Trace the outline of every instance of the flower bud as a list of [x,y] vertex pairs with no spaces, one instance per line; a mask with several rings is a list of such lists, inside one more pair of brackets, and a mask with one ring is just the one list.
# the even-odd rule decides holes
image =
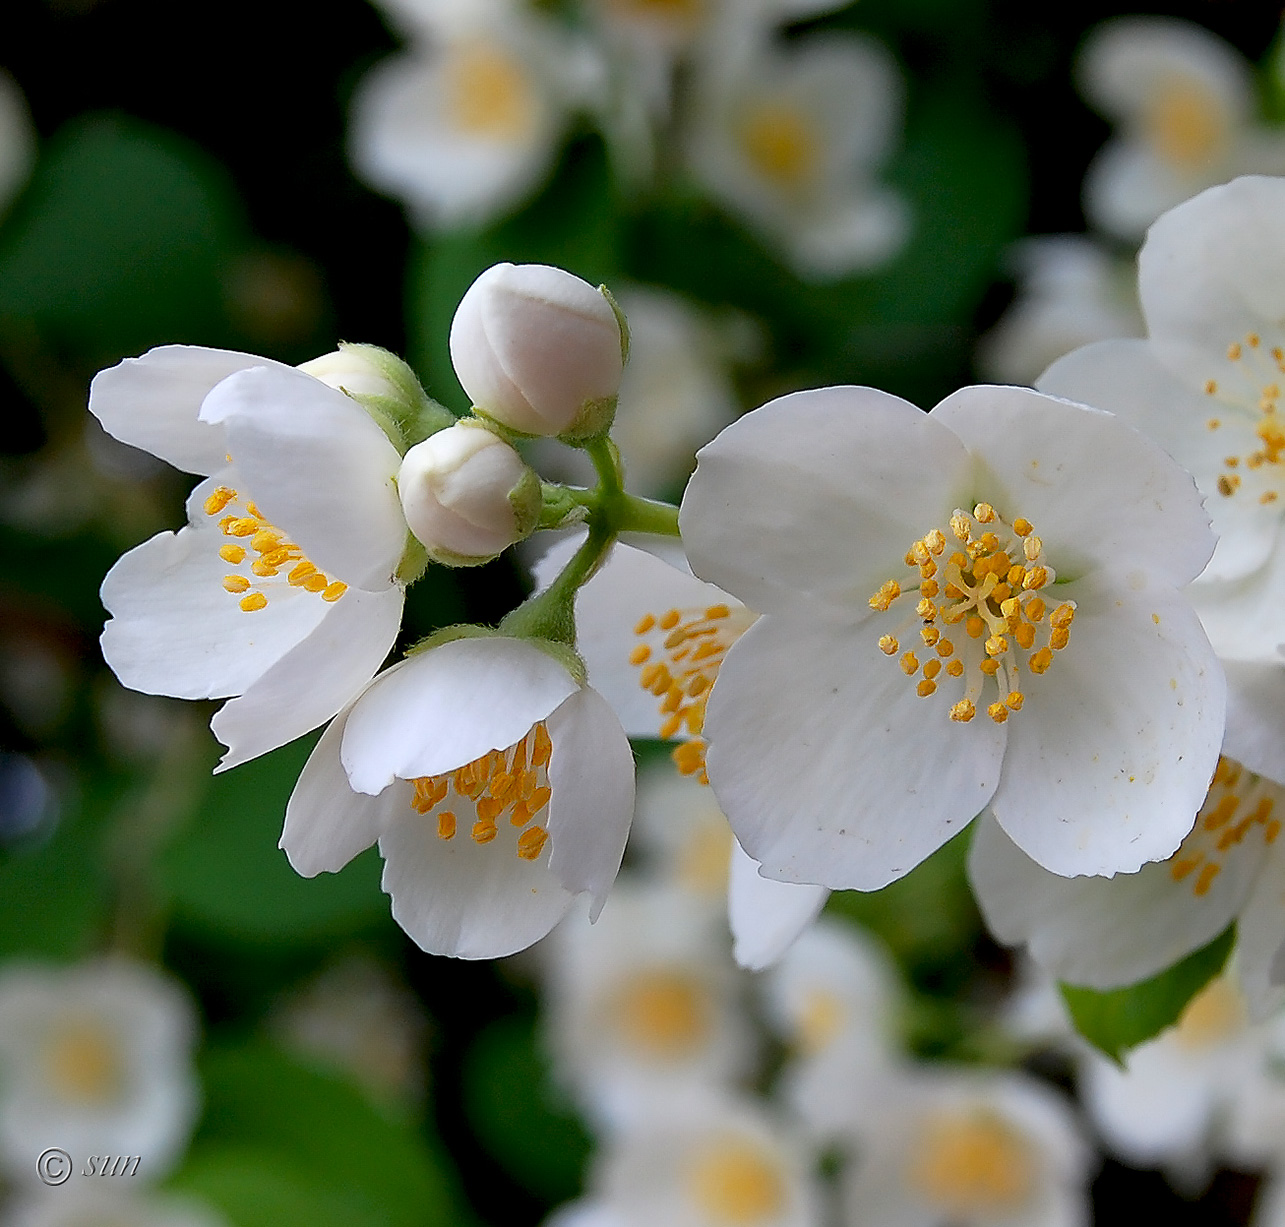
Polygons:
[[494,265],[478,277],[459,303],[450,332],[450,350],[457,377],[479,412],[516,431],[534,435],[564,435],[575,439],[599,433],[609,427],[625,363],[622,324],[606,295],[566,271],[544,265]]
[[406,452],[398,477],[398,487],[408,527],[434,560],[454,566],[482,564],[529,535],[538,521],[542,500],[540,480],[513,448],[484,425],[464,420],[434,434]]
[[402,396],[402,387],[390,375],[383,360],[394,356],[373,346],[344,344],[340,349],[301,364],[299,369],[331,387],[355,397],[372,396],[383,398],[397,399]]

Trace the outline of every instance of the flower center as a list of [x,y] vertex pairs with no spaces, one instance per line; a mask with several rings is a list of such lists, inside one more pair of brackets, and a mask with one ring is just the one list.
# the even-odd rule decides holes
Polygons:
[[711,1009],[708,992],[695,976],[670,969],[654,969],[636,976],[615,994],[612,1004],[612,1012],[617,1028],[631,1046],[651,1057],[672,1060],[692,1054],[707,1042],[712,1028]]
[[744,1140],[730,1139],[705,1148],[693,1162],[690,1171],[690,1186],[694,1201],[712,1222],[733,1225],[748,1225],[775,1218],[783,1210],[786,1197],[785,1180],[774,1157]]
[[839,1033],[846,1019],[847,1012],[844,1001],[836,994],[826,989],[813,988],[805,994],[797,1023],[798,1044],[804,1053],[814,1055],[826,1049]]
[[448,114],[458,130],[469,135],[514,142],[522,141],[531,131],[537,106],[532,84],[523,65],[504,48],[489,42],[471,41],[454,48],[445,67],[445,92]]
[[705,0],[606,0],[606,4],[623,20],[640,22],[668,27],[678,27],[685,33],[695,29],[704,17]]
[[704,763],[705,744],[701,737],[708,694],[728,649],[752,623],[754,617],[743,608],[716,604],[701,610],[670,609],[658,617],[648,612],[634,627],[634,634],[642,640],[630,653],[629,662],[640,669],[640,685],[661,700],[658,736],[665,740],[685,729],[689,737],[672,754],[681,774],[697,776],[702,784],[708,784]]
[[64,1100],[87,1104],[101,1102],[113,1096],[120,1086],[123,1074],[121,1056],[116,1038],[101,1024],[90,1020],[81,1020],[59,1027],[49,1041],[44,1052],[47,1075],[57,1095]]
[[749,108],[741,123],[740,142],[749,161],[762,176],[780,188],[797,189],[813,178],[820,160],[820,145],[813,121],[801,108],[784,101],[764,101]]
[[1144,109],[1143,126],[1149,143],[1161,159],[1179,170],[1196,170],[1213,160],[1225,145],[1229,124],[1224,110],[1217,99],[1197,81],[1175,77],[1164,82],[1155,90]]
[[[918,570],[905,583],[889,578],[869,600],[870,608],[883,613],[912,589],[920,593],[914,614],[893,633],[882,634],[877,645],[886,656],[899,656],[899,666],[908,677],[920,676],[916,693],[927,698],[938,690],[938,677],[967,678],[964,696],[950,708],[950,719],[966,723],[975,717],[984,687],[993,680],[999,697],[985,708],[992,721],[1002,724],[1025,703],[1020,670],[1039,675],[1048,669],[1056,652],[1066,647],[1075,611],[1074,602],[1063,602],[1051,610],[1041,594],[1056,578],[1031,523],[1020,517],[1008,525],[988,503],[978,503],[972,514],[956,509],[946,530],[934,529],[912,544],[903,561]],[[915,620],[920,623],[919,636],[926,659],[922,665],[915,650],[902,651],[901,638]]]
[[1206,894],[1221,871],[1225,855],[1251,835],[1261,835],[1264,846],[1271,845],[1281,832],[1281,821],[1273,816],[1275,802],[1280,794],[1279,786],[1246,770],[1233,760],[1220,757],[1209,791],[1192,830],[1169,862],[1171,876],[1176,883],[1190,878],[1193,892],[1199,898]]
[[418,813],[435,816],[438,839],[449,841],[455,838],[462,812],[473,816],[469,837],[479,845],[490,844],[501,836],[500,819],[508,815],[504,830],[514,833],[517,857],[530,861],[538,859],[548,839],[548,829],[539,822],[546,815],[551,793],[546,772],[552,748],[546,725],[540,721],[516,744],[503,751],[493,750],[453,771],[434,776],[413,777],[410,781],[414,790],[410,807]]
[[1013,1129],[989,1113],[978,1111],[970,1113],[942,1113],[928,1122],[905,1172],[908,1184],[931,1203],[943,1208],[950,1217],[1015,1210],[1029,1198],[1034,1181],[1034,1164],[1027,1145]]
[[322,600],[331,603],[339,600],[348,589],[344,582],[330,579],[309,561],[298,546],[286,538],[284,533],[264,518],[253,501],[243,500],[236,490],[220,485],[204,502],[204,511],[209,517],[222,516],[218,523],[223,534],[232,539],[219,549],[219,556],[232,567],[239,568],[223,577],[223,587],[227,592],[240,597],[239,605],[244,612],[263,610],[269,602],[268,592],[274,585],[261,581],[274,579],[288,566],[286,584],[320,595]]
[[1247,1017],[1246,1000],[1233,981],[1226,977],[1217,977],[1188,1003],[1178,1022],[1175,1037],[1180,1047],[1193,1052],[1207,1050],[1234,1037],[1243,1030]]
[[[1238,450],[1224,457],[1223,472],[1217,479],[1217,491],[1226,498],[1237,494],[1244,487],[1256,494],[1259,504],[1276,503],[1282,495],[1281,469],[1285,462],[1285,428],[1278,413],[1282,378],[1285,373],[1285,351],[1279,346],[1266,348],[1259,333],[1250,333],[1241,341],[1232,342],[1226,350],[1232,373],[1223,381],[1209,379],[1204,386],[1204,393],[1230,409],[1230,417],[1212,416],[1205,423],[1210,431],[1230,430]],[[1245,430],[1252,427],[1252,436]]]

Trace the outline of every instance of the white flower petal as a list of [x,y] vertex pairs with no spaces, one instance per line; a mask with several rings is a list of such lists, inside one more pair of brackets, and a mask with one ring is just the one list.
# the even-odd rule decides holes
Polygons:
[[286,532],[321,570],[334,573],[351,586],[372,589],[389,587],[405,546],[406,528],[393,479],[401,463],[400,455],[366,411],[343,393],[291,368],[258,367],[225,379],[206,399],[201,410],[202,420],[222,424],[239,474],[266,518]]
[[393,645],[400,627],[403,599],[403,590],[397,586],[374,593],[351,588],[336,602],[326,605],[326,615],[315,630],[274,664],[238,698],[234,698],[215,715],[210,727],[229,750],[216,769],[221,772],[295,739],[328,720],[374,676]]
[[148,451],[184,471],[206,475],[225,467],[227,448],[223,429],[197,418],[202,402],[211,389],[232,373],[252,367],[288,368],[272,360],[239,352],[184,345],[160,346],[137,358],[129,358],[96,375],[90,387],[89,408],[112,437]]
[[571,695],[546,719],[553,750],[547,770],[551,795],[547,825],[551,847],[549,870],[570,893],[588,892],[592,898],[591,919],[596,919],[619,868],[633,814],[635,784],[633,755],[624,731],[604,697],[585,686]]
[[341,755],[354,790],[376,795],[395,780],[442,774],[481,757],[490,750],[511,747],[579,688],[559,661],[521,640],[491,636],[455,640],[416,655],[387,670],[371,684],[349,717]]
[[1235,959],[1240,981],[1249,1007],[1250,1017],[1255,1021],[1264,1021],[1278,1014],[1285,1001],[1285,986],[1279,974],[1280,954],[1285,937],[1285,857],[1277,843],[1267,855],[1252,894],[1238,921]]
[[1103,877],[1064,878],[1041,868],[1010,840],[990,815],[983,815],[976,824],[969,860],[969,876],[988,927],[1006,945],[1026,944],[1035,960],[1056,979],[1097,989],[1115,988],[1149,978],[1216,937],[1234,919],[1248,897],[1262,861],[1262,844],[1248,840],[1230,849],[1222,860],[1222,869],[1203,896],[1194,893],[1195,873],[1175,881],[1172,863],[1147,864],[1137,873]]
[[1188,587],[1186,593],[1220,659],[1247,662],[1258,668],[1271,668],[1281,660],[1281,650],[1285,640],[1285,627],[1281,625],[1280,611],[1285,603],[1285,548],[1275,548],[1262,568],[1238,581],[1206,581],[1203,577]]
[[706,764],[717,798],[745,850],[775,879],[874,891],[907,872],[966,825],[990,800],[1000,776],[1007,728],[984,719],[958,724],[947,717],[952,699],[945,693],[922,700],[911,680],[873,646],[879,634],[865,622],[853,627],[767,616],[751,627],[732,649],[709,699],[705,728],[710,743]]
[[753,971],[761,971],[778,961],[820,913],[830,893],[828,888],[809,884],[780,882],[760,876],[758,864],[734,841],[731,857],[728,896],[729,921],[734,941],[734,956],[738,965]]
[[1178,587],[1196,576],[1207,562],[1216,543],[1193,480],[1161,447],[1112,415],[1063,402],[1028,389],[996,386],[964,388],[942,401],[929,415],[953,431],[987,466],[979,481],[989,500],[1006,519],[1021,516],[1033,523],[1059,576],[1066,580],[1100,565],[1120,574],[1150,576]]
[[964,500],[972,486],[973,462],[954,433],[904,400],[870,388],[840,387],[797,392],[773,401],[741,417],[698,453],[698,465],[684,496],[679,520],[693,570],[761,612],[785,612],[797,606],[801,594],[837,604],[860,605],[888,578],[905,572],[904,555],[917,534],[927,531]]
[[1010,721],[1003,776],[991,804],[996,819],[1015,843],[1045,868],[1061,875],[1131,873],[1147,861],[1168,858],[1187,834],[1204,799],[1220,751],[1225,719],[1225,679],[1194,613],[1178,594],[1162,586],[1131,591],[1113,577],[1095,576],[1067,587],[1078,604],[1069,642],[1042,677],[1025,680],[1025,707]]
[[1224,752],[1251,771],[1280,783],[1285,783],[1285,664],[1262,665],[1223,660],[1228,683],[1227,723],[1224,738]]

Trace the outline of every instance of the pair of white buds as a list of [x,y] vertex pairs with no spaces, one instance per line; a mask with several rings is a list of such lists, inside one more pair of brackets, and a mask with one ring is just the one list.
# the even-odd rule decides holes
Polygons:
[[457,377],[474,404],[475,416],[439,431],[407,451],[397,481],[408,526],[435,560],[457,566],[486,562],[531,533],[543,506],[540,479],[502,434],[561,436],[572,442],[602,433],[610,425],[623,372],[626,346],[621,318],[606,295],[570,273],[550,266],[499,264],[482,273],[462,298],[451,325],[450,350]]

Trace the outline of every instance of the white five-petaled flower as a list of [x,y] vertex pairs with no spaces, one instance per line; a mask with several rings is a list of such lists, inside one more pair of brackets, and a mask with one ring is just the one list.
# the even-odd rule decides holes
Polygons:
[[762,613],[726,654],[705,711],[706,771],[738,838],[770,877],[873,890],[906,873],[988,806],[1011,838],[1044,867],[1065,875],[1127,871],[1169,855],[1189,831],[1215,768],[1224,725],[1225,681],[1198,621],[1179,591],[1207,561],[1214,543],[1194,483],[1158,446],[1106,413],[1017,388],[963,388],[927,414],[888,393],[851,386],[792,393],[746,415],[700,452],[679,520],[693,569]]
[[332,717],[374,675],[393,644],[402,616],[403,588],[395,576],[408,538],[394,481],[402,457],[367,411],[338,387],[354,376],[345,366],[335,387],[326,381],[330,363],[321,359],[318,377],[250,354],[168,345],[99,373],[91,388],[89,407],[113,436],[204,478],[188,498],[189,527],[161,533],[125,554],[106,575],[100,594],[111,616],[101,637],[104,657],[125,686],[146,692],[190,699],[231,697],[211,722],[215,734],[230,748],[220,767],[231,767],[292,740]]
[[146,966],[118,961],[105,961],[69,968],[13,966],[0,975],[0,1070],[4,1078],[0,1100],[0,1160],[14,1180],[33,1185],[38,1177],[36,1160],[47,1147],[58,1147],[83,1163],[72,1175],[73,1186],[84,1181],[83,1162],[88,1155],[138,1156],[136,1167],[152,1180],[166,1173],[184,1149],[198,1110],[198,1084],[190,1062],[197,1029],[192,1006],[179,986]]
[[1136,241],[1159,215],[1205,188],[1242,173],[1278,173],[1285,170],[1285,133],[1253,127],[1254,83],[1251,68],[1231,45],[1197,25],[1171,17],[1119,17],[1096,28],[1086,41],[1078,66],[1081,91],[1092,105],[1121,128],[1089,167],[1084,186],[1085,211],[1095,224],[1117,236]]
[[359,852],[377,841],[385,863],[383,884],[397,922],[425,951],[468,958],[497,958],[529,946],[553,928],[579,894],[588,894],[595,917],[617,873],[633,812],[633,760],[626,736],[602,696],[577,682],[557,658],[528,641],[493,635],[456,639],[418,653],[385,671],[329,726],[307,762],[288,805],[281,844],[298,873],[336,872]]

